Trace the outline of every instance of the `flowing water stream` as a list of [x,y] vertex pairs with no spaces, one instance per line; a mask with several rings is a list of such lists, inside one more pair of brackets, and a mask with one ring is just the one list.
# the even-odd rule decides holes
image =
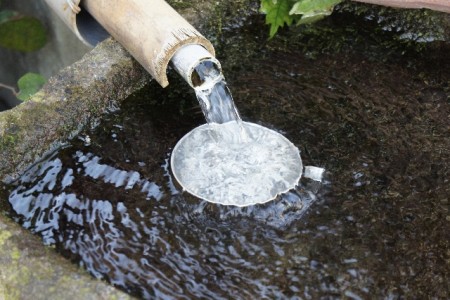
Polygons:
[[221,124],[234,121],[239,123],[241,119],[233,100],[232,95],[227,85],[224,77],[222,73],[210,63],[201,63],[196,68],[196,72],[200,80],[205,83],[195,89],[196,96],[199,102],[207,122]]
[[194,78],[202,84],[195,88],[196,95],[208,124],[199,127],[188,133],[178,142],[173,151],[171,159],[171,165],[174,176],[184,189],[201,199],[218,204],[227,205],[245,206],[264,203],[274,199],[279,195],[295,188],[299,181],[303,168],[298,148],[280,134],[262,126],[247,122],[242,122],[222,73],[213,63],[206,61],[199,64],[195,69]]

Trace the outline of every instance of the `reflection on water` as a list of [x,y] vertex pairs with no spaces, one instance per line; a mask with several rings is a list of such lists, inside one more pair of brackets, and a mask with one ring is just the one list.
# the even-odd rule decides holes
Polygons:
[[[45,244],[56,244],[67,256],[79,260],[96,278],[106,278],[112,283],[145,298],[158,297],[184,298],[199,297],[220,298],[240,295],[240,282],[246,286],[248,295],[282,294],[281,290],[264,277],[254,277],[252,272],[275,273],[277,265],[254,264],[247,256],[264,258],[284,257],[283,241],[275,234],[276,230],[285,228],[300,218],[315,199],[313,184],[307,189],[300,187],[287,193],[271,204],[246,208],[219,207],[204,202],[184,200],[178,190],[172,195],[164,195],[159,185],[141,178],[139,172],[121,170],[102,163],[101,158],[92,154],[66,149],[61,157],[51,157],[34,167],[22,177],[9,199],[18,221],[42,236]],[[75,193],[71,188],[75,185],[86,187],[91,184],[101,190],[114,189],[120,193],[111,199],[107,195],[92,197],[89,192]],[[127,191],[134,191],[132,199]],[[259,227],[265,231],[254,232]]]

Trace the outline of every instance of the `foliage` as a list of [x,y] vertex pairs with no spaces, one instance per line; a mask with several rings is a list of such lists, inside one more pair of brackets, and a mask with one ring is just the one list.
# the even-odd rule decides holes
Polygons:
[[21,77],[18,81],[19,92],[17,96],[20,100],[25,101],[29,99],[32,95],[39,91],[42,86],[46,83],[46,79],[41,75],[36,73],[26,73],[25,75]]
[[266,24],[270,24],[270,35],[271,39],[275,35],[279,28],[284,26],[286,23],[289,27],[295,19],[289,12],[292,4],[290,0],[262,0],[261,5],[261,11],[266,14]]
[[335,5],[343,1],[344,0],[261,0],[261,12],[266,13],[266,24],[270,24],[270,31],[269,35],[271,39],[275,35],[279,28],[285,25],[289,26],[293,23],[302,24],[314,22],[321,19],[326,16],[330,15]]
[[34,51],[40,49],[45,45],[47,40],[44,26],[39,20],[33,17],[20,15],[19,13],[8,10],[0,11],[0,46],[11,49],[26,52]]
[[[0,47],[3,47],[18,51],[27,52],[35,51],[43,47],[47,41],[46,31],[42,23],[36,18],[29,16],[25,16],[15,11],[3,9],[4,10],[0,10]],[[44,77],[39,74],[33,73],[27,73],[18,80],[19,93],[17,93],[14,87],[0,83],[0,88],[4,88],[8,89],[19,99],[23,101],[27,100],[42,87],[46,80]]]

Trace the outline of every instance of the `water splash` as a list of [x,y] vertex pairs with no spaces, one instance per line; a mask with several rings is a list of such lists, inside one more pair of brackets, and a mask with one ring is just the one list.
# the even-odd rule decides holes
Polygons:
[[206,61],[201,63],[196,67],[193,78],[196,94],[206,119],[209,125],[198,127],[183,137],[176,146],[172,155],[171,166],[176,178],[186,191],[202,199],[212,202],[225,205],[248,206],[273,200],[277,195],[286,192],[295,187],[302,175],[302,164],[298,149],[284,137],[278,133],[258,125],[242,121],[233,100],[231,93],[219,68],[211,62]]

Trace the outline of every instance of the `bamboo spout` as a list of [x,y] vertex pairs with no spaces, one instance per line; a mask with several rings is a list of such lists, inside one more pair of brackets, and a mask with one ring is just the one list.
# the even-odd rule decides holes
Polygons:
[[171,60],[173,67],[185,80],[192,88],[201,87],[205,82],[205,70],[208,74],[209,80],[217,80],[221,75],[221,66],[218,60],[213,57],[206,49],[199,45],[195,44],[189,44],[179,49],[174,55]]
[[158,82],[163,87],[167,86],[168,82],[166,72],[169,62],[176,51],[185,45],[190,44],[197,44],[201,45],[210,52],[214,54],[214,49],[211,43],[183,18],[170,6],[164,0],[82,0],[81,5],[117,40],[131,53]]
[[[206,59],[213,61],[221,69],[214,57],[214,49],[212,44],[170,6],[164,0],[45,0],[77,35],[82,40],[88,44],[94,45],[109,33],[130,52],[133,57],[143,66],[162,87],[166,87],[168,83],[166,72],[169,63],[176,52],[187,45],[198,45],[206,50],[195,51],[193,54],[198,56],[198,61]],[[192,85],[188,74],[181,75]],[[90,30],[83,29],[90,26]],[[174,67],[179,71],[181,68]]]

